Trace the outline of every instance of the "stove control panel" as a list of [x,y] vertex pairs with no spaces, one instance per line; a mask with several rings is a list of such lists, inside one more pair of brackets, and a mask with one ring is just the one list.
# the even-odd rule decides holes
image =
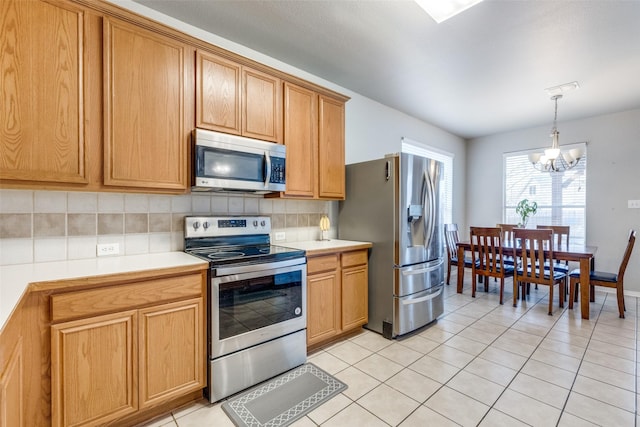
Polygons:
[[265,234],[271,232],[271,222],[269,217],[260,216],[215,217],[195,216],[185,217],[185,238],[201,237],[234,236],[240,235]]

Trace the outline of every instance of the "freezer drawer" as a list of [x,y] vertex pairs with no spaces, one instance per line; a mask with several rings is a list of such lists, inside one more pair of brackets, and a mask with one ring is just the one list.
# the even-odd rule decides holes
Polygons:
[[393,336],[388,338],[392,338],[398,335],[403,335],[421,327],[435,320],[444,311],[443,300],[443,295],[444,285],[439,285],[431,288],[425,291],[402,297],[394,297],[394,311]]
[[394,269],[395,278],[394,283],[394,297],[401,297],[417,293],[443,284],[444,278],[445,260],[443,258],[432,261]]

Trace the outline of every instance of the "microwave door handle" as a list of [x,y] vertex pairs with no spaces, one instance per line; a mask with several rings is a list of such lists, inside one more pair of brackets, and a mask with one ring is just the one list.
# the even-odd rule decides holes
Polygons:
[[266,173],[264,185],[266,189],[267,188],[269,184],[271,176],[271,158],[268,152],[267,153],[266,150],[264,155],[265,157]]

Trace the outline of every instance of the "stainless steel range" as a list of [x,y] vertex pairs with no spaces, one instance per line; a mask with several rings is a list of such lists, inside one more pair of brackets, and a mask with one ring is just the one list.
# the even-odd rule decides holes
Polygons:
[[208,354],[209,360],[208,393],[209,401],[214,402],[302,364],[306,361],[306,259],[304,251],[270,244],[271,223],[269,217],[198,217],[185,217],[185,252],[204,259],[210,263],[210,285],[208,291]]

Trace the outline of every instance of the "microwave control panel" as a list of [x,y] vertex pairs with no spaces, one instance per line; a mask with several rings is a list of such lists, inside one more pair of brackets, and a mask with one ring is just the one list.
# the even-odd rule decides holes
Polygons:
[[285,158],[281,157],[271,157],[271,170],[270,183],[285,184]]

